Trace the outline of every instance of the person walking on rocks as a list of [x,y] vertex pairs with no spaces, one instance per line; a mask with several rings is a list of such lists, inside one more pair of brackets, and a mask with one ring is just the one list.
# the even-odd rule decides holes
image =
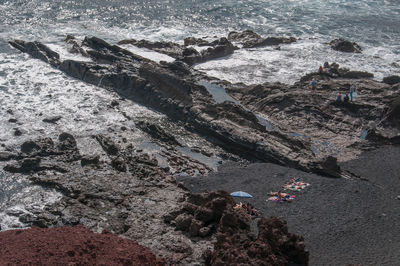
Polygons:
[[314,78],[311,83],[312,92],[314,93],[317,85],[317,82]]
[[355,88],[354,84],[350,86],[350,93],[349,94],[351,103],[353,100],[353,93],[355,92]]

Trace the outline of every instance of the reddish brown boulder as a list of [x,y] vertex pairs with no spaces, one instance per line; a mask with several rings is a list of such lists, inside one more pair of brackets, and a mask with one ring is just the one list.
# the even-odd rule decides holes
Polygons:
[[262,218],[258,223],[259,231],[258,238],[248,229],[233,230],[239,226],[233,216],[225,216],[221,219],[221,223],[225,223],[224,230],[217,233],[217,242],[215,243],[213,252],[209,251],[204,254],[206,265],[275,265],[308,265],[309,254],[305,249],[303,237],[289,233],[286,223],[274,217],[268,218]]
[[164,260],[158,258],[147,249],[128,239],[121,238],[115,235],[107,233],[98,234],[90,231],[81,225],[74,227],[63,227],[42,229],[34,227],[26,230],[11,230],[0,233],[0,265],[165,265]]
[[207,237],[213,234],[216,234],[217,241],[214,245],[213,251],[207,250],[203,255],[206,265],[308,265],[308,259],[309,255],[305,248],[303,237],[289,233],[286,223],[274,217],[270,218],[261,218],[258,223],[258,236],[251,232],[250,221],[250,217],[244,208],[234,209],[235,202],[229,193],[225,191],[217,191],[206,193],[189,193],[182,208],[166,215],[165,221],[175,226],[177,230],[187,231],[191,237]]

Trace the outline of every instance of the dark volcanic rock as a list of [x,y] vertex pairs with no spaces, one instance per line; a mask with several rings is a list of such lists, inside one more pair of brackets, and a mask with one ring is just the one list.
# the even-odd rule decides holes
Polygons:
[[134,39],[131,39],[127,40],[123,40],[116,43],[120,45],[125,44],[130,44],[136,46],[140,48],[145,48],[168,55],[175,58],[182,54],[182,50],[184,47],[176,43],[170,42],[153,42],[145,40],[142,40],[138,41]]
[[60,64],[60,58],[59,54],[53,51],[42,43],[36,41],[34,42],[27,42],[20,40],[11,40],[13,41],[9,41],[9,44],[15,48],[25,53],[29,54],[33,57],[44,61],[54,66],[59,66]]
[[244,48],[251,48],[269,46],[284,44],[288,44],[291,43],[296,42],[296,39],[293,37],[288,37],[290,38],[284,37],[268,37],[254,43],[251,43],[245,42],[243,45]]
[[[245,230],[232,230],[236,233],[227,233],[219,232],[217,235],[217,241],[214,246],[214,251],[205,253],[206,261],[206,265],[308,265],[309,254],[305,249],[304,238],[288,233],[287,226],[285,222],[273,217],[271,218],[261,218],[258,223],[259,233],[257,237]],[[233,222],[230,227],[234,228],[236,226]]]
[[167,132],[159,126],[155,124],[152,124],[148,122],[144,121],[141,121],[135,124],[146,133],[147,133],[154,138],[159,140],[170,145],[178,146],[182,146],[176,139],[175,137]]
[[[191,47],[185,47],[188,45],[180,45],[175,43],[169,42],[152,42],[144,40],[138,41],[133,39],[129,40],[123,40],[117,43],[120,44],[131,44],[136,46],[140,48],[142,47],[156,51],[165,54],[190,65],[198,63],[204,62],[229,55],[233,53],[236,48],[225,38],[221,38],[221,39],[214,41],[211,43],[206,43],[211,47],[199,52],[195,49]],[[185,43],[198,42],[202,42],[202,45],[205,45],[205,42],[199,41],[199,39],[188,39]]]
[[7,161],[12,159],[16,157],[16,155],[12,153],[4,151],[1,151],[0,154],[0,161]]
[[112,167],[121,172],[126,172],[127,168],[126,164],[123,158],[121,157],[117,157],[111,160],[113,161],[111,163]]
[[75,138],[71,134],[64,132],[59,135],[58,139],[57,148],[60,153],[65,155],[66,158],[71,161],[75,161],[80,159],[81,157],[80,152],[79,152]]
[[92,156],[86,155],[88,156],[83,156],[81,159],[81,166],[94,165],[98,165],[99,163],[100,156],[98,155],[90,155]]
[[21,152],[26,154],[30,156],[38,155],[42,156],[46,156],[51,155],[55,153],[55,146],[53,140],[50,138],[42,138],[34,141],[30,140],[25,142],[21,145]]
[[336,39],[334,40],[333,40],[329,43],[332,49],[339,51],[351,53],[361,53],[362,49],[357,43],[348,41],[343,39]]
[[14,128],[14,136],[21,136],[23,133],[19,128]]
[[229,56],[227,55],[233,54],[234,50],[236,49],[234,45],[225,38],[224,37],[214,42],[213,43],[213,47],[208,48],[205,50],[201,51],[201,57],[197,59],[191,58],[190,57],[186,59],[186,58],[182,61],[188,60],[189,62],[188,63],[193,60],[193,63],[198,63],[207,61],[222,57]]
[[43,122],[50,123],[55,123],[63,117],[60,116],[52,116],[54,117],[50,117],[43,119]]
[[118,155],[119,153],[119,147],[109,138],[103,135],[96,135],[95,138],[100,144],[104,151],[109,155]]
[[394,75],[386,77],[383,78],[383,82],[387,84],[392,85],[399,83],[400,83],[400,76]]
[[[288,233],[287,224],[276,218],[263,218],[258,222],[259,234],[257,238],[250,230],[250,218],[246,211],[242,209],[234,209],[235,203],[233,199],[227,192],[221,191],[207,193],[189,194],[187,198],[187,203],[183,209],[169,214],[167,220],[171,221],[174,215],[176,217],[173,223],[177,230],[187,231],[193,237],[207,237],[212,233],[216,232],[217,241],[214,245],[214,251],[207,250],[204,254],[206,265],[308,265],[308,252],[305,250],[304,239],[296,235]],[[195,215],[191,215],[194,211]]]
[[[226,191],[217,191],[215,192],[207,193],[189,194],[185,204],[181,210],[175,211],[166,215],[164,218],[167,222],[174,220],[174,222],[176,229],[189,232],[193,236],[199,235],[201,228],[218,224],[225,211],[233,207],[235,203],[231,196]],[[207,235],[203,231],[203,235]]]
[[341,177],[341,171],[340,167],[337,162],[337,158],[330,156],[326,157],[321,163],[317,164],[315,169],[314,170],[318,173],[322,174],[323,175],[327,175],[333,177],[337,177],[337,178]]
[[341,73],[341,77],[345,78],[354,79],[373,78],[375,76],[371,73],[362,71],[348,71],[342,74]]
[[[332,90],[328,94],[327,88],[348,92],[349,80],[331,82],[332,77],[346,78],[370,77],[368,73],[350,71],[341,69],[335,64],[331,64],[330,68],[333,72],[326,76],[313,73],[309,78],[317,77],[319,81],[317,91],[325,91],[310,102],[310,98],[304,96],[304,90],[309,90],[309,85],[303,80],[291,87],[283,84],[266,84],[254,86],[215,81],[216,85],[232,94],[242,105],[228,101],[217,103],[204,85],[211,79],[181,63],[166,63],[160,64],[136,55],[118,46],[110,44],[96,37],[85,38],[83,45],[94,62],[80,62],[72,60],[64,60],[58,68],[71,76],[101,87],[113,88],[122,96],[166,114],[172,120],[182,122],[186,128],[199,134],[228,151],[248,160],[277,163],[309,171],[318,167],[309,168],[313,162],[320,163],[322,158],[334,154],[337,149],[334,145],[312,144],[325,141],[324,133],[335,134],[344,130],[351,135],[359,134],[362,124],[369,120],[378,120],[385,112],[385,107],[374,102],[375,98],[368,97],[369,104],[332,105]],[[231,53],[235,48],[225,37],[213,42],[210,48],[197,53],[184,46],[145,42],[141,44],[153,49],[173,48],[178,58],[189,60],[191,64],[207,58],[213,58]],[[110,156],[118,156],[119,150],[117,145],[100,136],[95,137]],[[371,81],[358,91],[364,94],[380,94],[381,88]],[[305,130],[304,125],[313,125],[313,132],[324,132],[317,136],[298,137],[295,132]],[[156,128],[148,129],[155,137],[169,142],[174,140]],[[243,38],[259,40],[256,34],[248,32],[244,34],[231,34],[231,39],[237,40]],[[350,120],[343,123],[328,123],[335,118]],[[272,120],[267,122],[262,116],[257,116],[252,112],[258,112]],[[21,42],[22,50],[29,52],[25,47],[27,43]],[[126,160],[129,169],[136,168]],[[351,143],[347,139],[346,148]],[[136,45],[138,41],[131,41]],[[351,156],[356,154],[350,151]],[[383,104],[388,104],[386,99]]]
[[258,34],[250,30],[246,30],[242,32],[237,32],[233,31],[228,34],[228,40],[230,41],[244,43],[254,43],[262,39],[262,37]]
[[204,46],[212,46],[212,44],[205,40],[200,38],[190,37],[188,37],[184,39],[184,45],[187,46],[191,45]]
[[246,30],[242,32],[230,32],[228,36],[228,40],[242,43],[243,44],[243,48],[251,48],[269,46],[284,44],[288,44],[291,43],[296,42],[296,38],[292,37],[288,38],[284,37],[270,37],[264,38],[259,35],[256,33],[250,30]]
[[191,72],[190,66],[182,61],[176,60],[170,63],[162,61],[160,63],[165,66],[170,70],[178,74],[189,75]]
[[26,158],[20,161],[20,165],[19,166],[13,165],[6,165],[4,168],[4,170],[9,172],[16,173],[22,173],[35,172],[40,170],[40,161],[41,161],[40,157],[36,157],[34,158]]

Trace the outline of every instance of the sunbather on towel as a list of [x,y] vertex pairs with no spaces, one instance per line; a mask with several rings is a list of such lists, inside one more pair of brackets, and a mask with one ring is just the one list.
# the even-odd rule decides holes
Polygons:
[[288,196],[290,195],[286,193],[283,193],[280,191],[276,192],[270,192],[269,195],[273,196],[277,196],[281,198]]

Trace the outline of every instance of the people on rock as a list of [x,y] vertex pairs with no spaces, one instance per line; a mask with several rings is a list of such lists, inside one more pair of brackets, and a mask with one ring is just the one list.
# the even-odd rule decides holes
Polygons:
[[312,93],[313,92],[314,93],[317,86],[317,82],[314,78],[311,82]]
[[253,219],[259,216],[259,214],[257,210],[251,205],[250,204],[251,210],[250,214]]
[[353,94],[355,91],[355,86],[353,83],[350,87],[350,92],[349,93],[350,97],[350,101],[353,101]]
[[339,92],[336,97],[336,102],[342,102],[342,96]]
[[321,74],[325,72],[323,67],[320,65],[318,71],[319,74]]
[[346,93],[343,99],[343,102],[347,103],[348,101],[349,103],[349,97]]
[[244,203],[240,202],[240,203],[235,205],[234,208],[235,209],[241,209],[247,213],[253,219],[258,217],[259,216],[259,212],[249,203]]
[[328,62],[325,62],[323,68],[324,72],[327,73],[329,72],[330,68],[330,66]]

